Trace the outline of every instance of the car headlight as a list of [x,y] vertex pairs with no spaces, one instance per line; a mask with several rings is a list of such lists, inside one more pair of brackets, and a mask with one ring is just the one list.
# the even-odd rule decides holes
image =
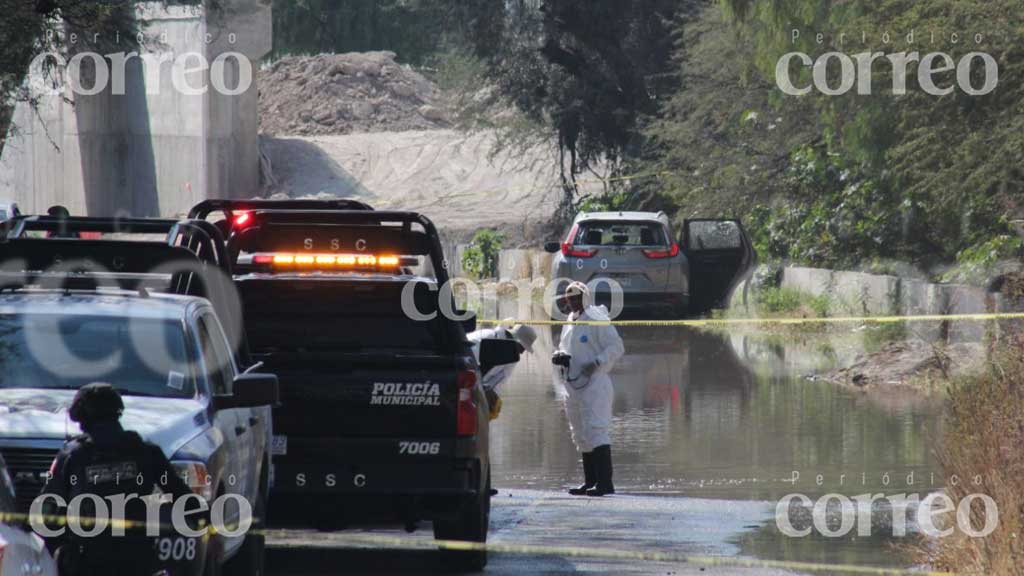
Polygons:
[[190,461],[173,461],[171,464],[174,471],[194,493],[202,497],[205,501],[210,502],[213,500],[213,480],[208,471],[206,465],[200,462]]

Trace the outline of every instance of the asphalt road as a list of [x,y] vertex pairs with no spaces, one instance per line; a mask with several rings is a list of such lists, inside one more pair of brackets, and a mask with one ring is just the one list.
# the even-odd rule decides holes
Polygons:
[[[791,573],[764,567],[719,566],[657,561],[636,556],[655,553],[728,559],[743,558],[735,541],[770,519],[772,508],[768,503],[620,495],[601,499],[579,498],[548,491],[504,490],[493,499],[490,543],[508,550],[491,554],[486,574],[639,574],[662,575],[687,574],[786,574]],[[434,574],[447,572],[439,554],[432,546],[430,524],[425,522],[415,534],[392,530],[325,533],[310,531],[272,531],[268,539],[269,574],[276,576],[387,574]],[[562,549],[552,554],[550,548]]]

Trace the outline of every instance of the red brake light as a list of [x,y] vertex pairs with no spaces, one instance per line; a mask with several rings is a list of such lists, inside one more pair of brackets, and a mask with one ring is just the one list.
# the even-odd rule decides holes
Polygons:
[[457,419],[457,435],[462,436],[471,436],[476,434],[478,430],[478,407],[474,399],[473,392],[477,379],[476,372],[468,370],[458,372],[457,381],[458,390]]
[[241,228],[245,226],[251,222],[252,216],[250,212],[240,212],[235,218],[233,223],[235,228]]
[[562,252],[566,257],[587,258],[591,258],[597,254],[597,249],[587,250],[581,250],[568,243],[563,243],[561,248]]
[[597,254],[597,250],[584,250],[576,249],[573,244],[573,241],[577,234],[579,228],[578,224],[574,224],[570,231],[567,240],[561,243],[561,252],[565,257],[584,258],[591,258]]
[[669,250],[642,250],[645,256],[652,259],[662,259],[674,257],[678,255],[680,251],[679,244],[673,243]]

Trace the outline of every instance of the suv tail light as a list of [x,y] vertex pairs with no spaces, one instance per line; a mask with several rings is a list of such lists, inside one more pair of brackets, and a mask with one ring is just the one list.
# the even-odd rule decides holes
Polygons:
[[561,250],[564,256],[569,257],[586,258],[590,258],[596,255],[597,251],[596,249],[588,250],[583,250],[577,249],[572,245],[568,243],[562,243]]
[[462,436],[474,436],[478,430],[478,407],[473,396],[473,392],[477,379],[476,372],[471,370],[464,370],[459,372],[457,378],[458,394],[457,417],[457,435]]
[[668,250],[642,250],[645,256],[652,259],[662,259],[674,257],[678,255],[680,251],[679,245],[674,242]]
[[587,250],[581,250],[576,248],[572,243],[573,239],[576,237],[578,229],[578,224],[574,224],[565,242],[561,243],[561,251],[564,256],[578,258],[591,258],[597,254],[597,249]]

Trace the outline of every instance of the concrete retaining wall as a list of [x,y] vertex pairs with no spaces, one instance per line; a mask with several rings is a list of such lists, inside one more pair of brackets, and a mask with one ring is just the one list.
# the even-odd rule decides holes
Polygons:
[[[832,310],[838,315],[956,315],[1008,311],[1021,303],[1008,303],[1001,295],[991,294],[979,287],[950,284],[933,284],[920,280],[852,272],[837,272],[820,269],[790,267],[783,270],[781,285],[815,297],[824,296],[829,297]],[[946,338],[956,341],[980,341],[989,327],[984,323],[968,321],[942,323],[919,323],[912,327],[914,332],[925,339]]]
[[[781,287],[793,289],[814,297],[827,296],[833,315],[856,316],[973,314],[995,311],[1018,311],[1024,309],[1024,302],[1011,302],[999,294],[990,294],[981,288],[965,285],[932,284],[922,280],[847,271],[840,271],[803,267],[787,267],[782,270]],[[499,275],[502,282],[530,280],[536,284],[549,280],[553,255],[539,250],[508,249],[499,252]],[[986,324],[979,322],[950,322],[943,325],[936,323],[921,323],[912,327],[916,334],[927,339],[946,337],[960,341],[977,341],[983,338]],[[461,273],[461,254],[466,245],[460,244],[449,249],[458,255],[452,269]]]

